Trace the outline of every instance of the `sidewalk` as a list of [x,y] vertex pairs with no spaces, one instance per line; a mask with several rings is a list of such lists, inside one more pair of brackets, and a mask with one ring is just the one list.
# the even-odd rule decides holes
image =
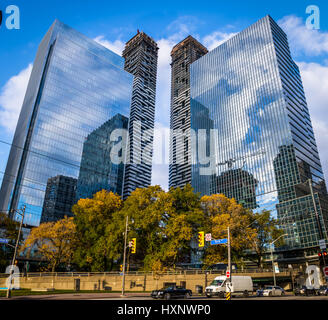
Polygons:
[[[81,293],[75,292],[77,293],[73,293],[65,294],[67,293],[59,294],[61,293],[56,294],[38,295],[15,296],[13,296],[9,299],[5,298],[0,298],[0,302],[2,300],[85,300],[92,299],[115,298],[120,298],[121,293]],[[150,293],[141,293],[135,292],[137,293],[126,293],[126,298],[124,299],[130,299],[134,297],[150,297]]]

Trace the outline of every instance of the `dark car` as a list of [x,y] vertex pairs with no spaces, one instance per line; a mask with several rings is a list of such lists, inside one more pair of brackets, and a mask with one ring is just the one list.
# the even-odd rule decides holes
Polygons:
[[153,290],[151,293],[151,297],[155,299],[163,299],[168,300],[172,298],[182,298],[189,299],[192,295],[192,291],[188,289],[186,289],[182,287],[175,287],[171,286],[173,287],[169,287],[158,290]]
[[296,296],[300,295],[307,296],[312,295],[316,295],[316,290],[313,288],[309,288],[303,285],[304,286],[302,286],[295,288],[294,292]]
[[320,286],[319,290],[317,291],[318,295],[323,295],[328,296],[328,288],[325,284],[324,286]]
[[259,287],[256,291],[256,296],[263,296],[264,287],[263,289],[263,287]]

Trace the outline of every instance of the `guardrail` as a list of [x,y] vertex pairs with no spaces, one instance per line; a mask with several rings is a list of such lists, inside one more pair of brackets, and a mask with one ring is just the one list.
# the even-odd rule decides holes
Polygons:
[[[114,271],[110,272],[53,272],[43,272],[21,273],[19,277],[79,277],[102,276],[107,276],[120,275],[120,271]],[[224,275],[226,270],[190,270],[186,270],[174,271],[156,272],[136,271],[130,271],[125,274],[128,275],[157,275],[161,276],[170,275],[186,275],[207,274]],[[232,270],[232,274],[242,274],[267,273],[271,273],[274,271],[271,269],[239,269],[235,270]],[[293,272],[294,274],[302,271],[298,269],[280,269],[280,272],[275,275],[279,276],[279,273],[288,273]],[[8,274],[0,273],[0,278],[4,278],[8,277]]]

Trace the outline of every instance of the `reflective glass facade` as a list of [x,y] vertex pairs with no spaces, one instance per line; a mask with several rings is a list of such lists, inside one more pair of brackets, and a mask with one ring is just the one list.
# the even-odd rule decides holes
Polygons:
[[[94,169],[89,171],[90,183],[85,180],[78,182],[79,187],[83,183],[91,184],[103,174],[107,183],[100,186],[112,185],[118,187],[111,190],[122,194],[122,178],[112,173],[118,172],[117,167],[113,168],[110,161],[103,163],[103,157],[107,155],[110,142],[108,138],[109,130],[98,130],[105,124],[119,114],[126,119],[129,117],[132,88],[133,76],[124,70],[124,59],[121,57],[56,20],[45,36],[39,47],[25,97],[15,134],[0,195],[0,209],[5,211],[19,208],[26,203],[26,223],[33,226],[39,224],[43,206],[48,179],[60,175],[78,180],[80,173],[80,166],[86,141],[92,136],[97,136],[97,141],[100,151],[94,154],[88,165]],[[118,121],[120,129],[123,122]],[[117,178],[120,182],[110,181]],[[123,169],[118,173],[123,175]]]
[[[248,208],[260,211],[264,209],[271,210],[272,214],[280,219],[281,227],[289,234],[285,238],[287,248],[307,248],[317,246],[319,238],[326,238],[327,214],[327,192],[305,97],[299,69],[291,57],[286,35],[270,16],[266,16],[198,60],[191,65],[191,127],[195,130],[197,135],[192,152],[192,184],[196,192],[204,194],[221,193],[234,198]],[[313,198],[309,186],[308,179],[313,179]],[[201,152],[205,145],[205,152]]]

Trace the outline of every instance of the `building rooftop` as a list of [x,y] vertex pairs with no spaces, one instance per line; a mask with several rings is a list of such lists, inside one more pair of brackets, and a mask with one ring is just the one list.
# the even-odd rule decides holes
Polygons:
[[141,32],[138,30],[136,35],[131,38],[130,40],[126,42],[124,52],[127,48],[131,47],[136,44],[141,40],[143,40],[147,42],[158,49],[157,44],[153,38],[152,38],[142,31]]
[[203,51],[206,53],[208,52],[207,48],[204,46],[198,41],[190,35],[184,39],[174,46],[171,52],[171,56],[175,53],[180,49],[187,45],[187,44],[192,43],[193,43]]

